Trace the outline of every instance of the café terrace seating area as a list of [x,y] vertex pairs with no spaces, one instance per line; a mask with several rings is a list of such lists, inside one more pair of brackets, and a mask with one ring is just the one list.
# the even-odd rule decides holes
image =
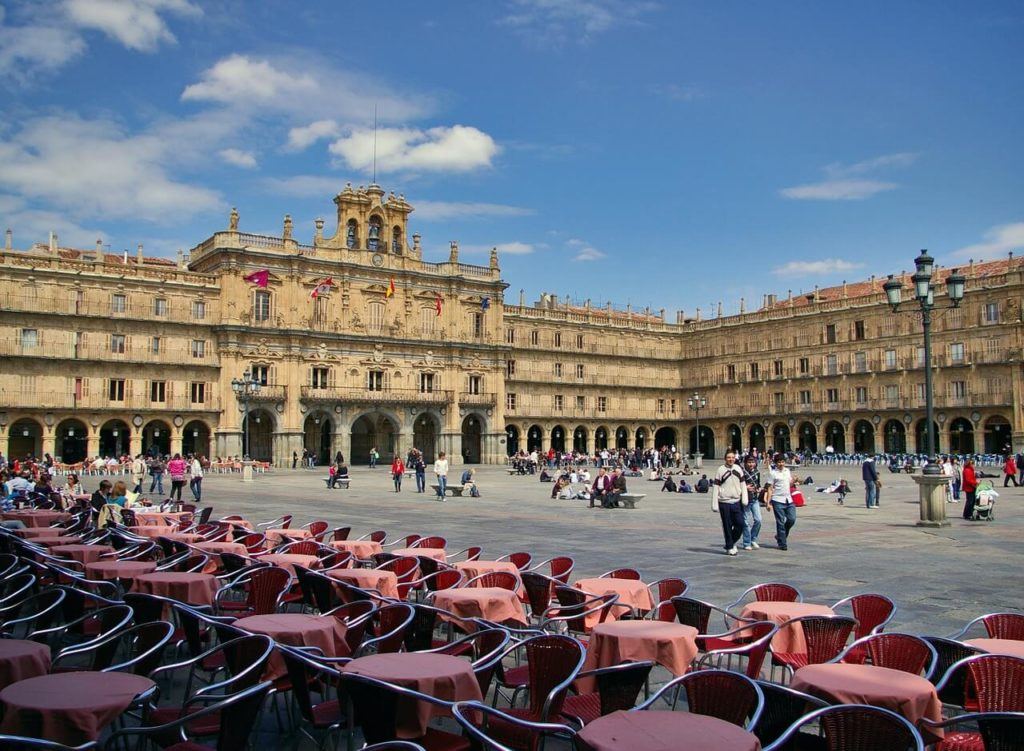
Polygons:
[[0,532],[0,749],[240,749],[260,747],[310,749],[578,749],[589,751],[820,749],[877,751],[930,748],[957,751],[1024,749],[1024,614],[995,612],[951,627],[946,635],[903,632],[897,602],[878,593],[835,592],[831,602],[806,602],[797,588],[780,582],[738,584],[734,602],[712,604],[701,599],[701,583],[682,577],[648,581],[625,560],[612,572],[576,571],[571,551],[540,561],[526,551],[494,551],[405,530],[354,530],[315,520],[301,526],[289,516],[263,521],[233,516],[214,519],[212,506],[197,512],[126,511],[117,523],[98,529],[89,508],[73,513],[26,507],[2,515],[26,528]]

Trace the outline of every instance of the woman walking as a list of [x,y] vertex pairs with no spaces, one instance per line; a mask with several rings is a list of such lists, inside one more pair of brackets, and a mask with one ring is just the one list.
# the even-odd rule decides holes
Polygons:
[[175,454],[173,458],[167,464],[167,471],[170,476],[172,485],[169,498],[177,498],[178,502],[182,502],[181,493],[186,481],[187,466],[180,454]]
[[1017,468],[1015,459],[1013,454],[1007,454],[1003,465],[1004,481],[1003,487],[1007,487],[1009,483],[1012,483],[1014,487],[1018,487],[1017,476]]
[[405,467],[400,455],[396,454],[391,465],[391,472],[396,494],[401,491],[402,480],[405,472]]

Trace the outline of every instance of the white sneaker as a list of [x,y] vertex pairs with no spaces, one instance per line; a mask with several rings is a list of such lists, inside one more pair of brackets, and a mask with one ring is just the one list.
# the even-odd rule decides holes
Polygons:
[[756,541],[751,543],[752,548],[756,550],[759,549],[759,546],[757,542]]
[[750,545],[745,545],[741,548],[745,551],[752,551],[754,548]]
[[737,549],[734,546],[726,551],[728,555],[732,556],[736,556],[738,553]]

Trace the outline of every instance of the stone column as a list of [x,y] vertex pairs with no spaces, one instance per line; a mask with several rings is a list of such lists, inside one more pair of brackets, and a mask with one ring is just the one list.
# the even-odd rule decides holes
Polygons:
[[[87,434],[87,453],[88,457],[95,458],[99,453],[99,443],[100,439],[98,431],[92,430]],[[141,441],[141,433],[140,435],[140,443]]]
[[343,455],[346,462],[350,462],[350,437],[351,433],[349,423],[336,423],[336,430],[332,435],[332,453],[330,458],[333,463],[336,454],[340,451]]
[[129,438],[129,453],[133,458],[142,452],[142,435],[140,430],[133,428],[131,431]]
[[951,526],[946,516],[946,490],[949,480],[945,475],[914,475],[912,479],[919,485],[919,496],[920,518],[916,525],[924,527],[940,527]]
[[[242,435],[241,431],[217,431],[214,436],[215,455],[224,458],[231,456],[242,456]],[[141,434],[138,440],[141,451]]]
[[183,439],[183,434],[180,428],[172,428],[170,443],[170,451],[171,455],[180,454],[182,453]]
[[52,428],[46,428],[41,438],[42,452],[44,455],[48,453],[52,456],[56,456],[56,438],[55,429],[51,427]]

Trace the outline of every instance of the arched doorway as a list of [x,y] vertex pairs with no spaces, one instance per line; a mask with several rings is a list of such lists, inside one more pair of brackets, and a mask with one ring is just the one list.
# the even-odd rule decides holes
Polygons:
[[[58,424],[55,433],[55,459],[66,464],[72,464],[77,463],[85,459],[87,455],[87,426],[78,419],[67,419]],[[120,454],[110,454],[104,456],[120,456]]]
[[482,459],[482,441],[483,421],[477,414],[470,414],[462,422],[462,450],[464,462],[468,464],[479,464]]
[[142,432],[142,449],[144,454],[165,456],[170,453],[170,427],[164,422],[160,420],[154,420],[145,425]]
[[532,425],[527,432],[527,451],[532,453],[534,450],[539,452],[542,450],[543,442],[542,443],[543,429],[538,425]]
[[699,429],[700,431],[699,444],[698,446],[697,426],[690,428],[688,439],[688,454],[693,455],[699,452],[703,458],[713,458],[715,449],[713,431],[705,425],[701,425]]
[[573,450],[578,453],[583,454],[589,453],[587,444],[588,432],[584,426],[577,426],[573,432]]
[[186,424],[183,431],[183,437],[182,446],[183,454],[199,456],[209,458],[210,454],[210,431],[208,426],[203,421],[195,420]]
[[635,445],[637,449],[644,450],[646,447],[647,435],[647,431],[643,428],[638,428],[635,434]]
[[818,449],[817,442],[817,431],[814,425],[810,422],[805,421],[798,427],[798,446],[801,453],[809,452],[810,453],[817,453]]
[[[918,454],[927,454],[927,419],[923,418],[917,421],[915,428],[915,449]],[[937,454],[940,450],[939,441],[939,427],[937,423],[932,422],[934,433],[933,432],[934,441],[933,452]]]
[[755,449],[763,455],[766,451],[766,439],[764,427],[759,423],[754,423],[749,430],[749,447],[751,451]]
[[675,429],[668,427],[662,427],[656,431],[654,439],[654,445],[656,449],[673,448],[677,446],[677,435]]
[[127,424],[120,420],[110,420],[101,427],[99,435],[99,455],[104,456],[119,456],[127,454],[130,450],[131,430]]
[[440,431],[437,418],[429,413],[422,413],[414,419],[413,444],[423,455],[424,463],[432,463],[436,458],[437,437]]
[[273,434],[275,423],[273,416],[265,410],[259,409],[250,411],[243,421],[243,437],[242,445],[244,453],[247,449],[249,458],[256,461],[273,462]]
[[595,432],[595,450],[598,451],[607,449],[608,445],[608,429],[601,425]]
[[519,431],[517,427],[513,425],[509,425],[506,429],[506,449],[507,455],[512,456],[519,452]]
[[628,429],[624,426],[620,426],[616,431],[616,439],[615,446],[617,450],[623,449],[628,449]]
[[884,448],[886,453],[893,454],[902,454],[906,453],[906,433],[904,424],[900,421],[895,419],[891,419],[886,422],[883,430],[884,436]]
[[824,436],[825,434],[826,447],[832,447],[834,453],[841,454],[846,453],[845,436],[845,430],[842,424],[836,421],[830,421],[825,427]]
[[556,425],[551,432],[551,448],[558,453],[564,453],[565,449],[565,429],[560,425]]
[[9,439],[8,455],[11,460],[18,459],[23,459],[29,456],[36,458],[40,458],[42,454],[42,426],[34,420],[29,418],[21,418],[11,425],[8,435]]
[[734,424],[730,424],[727,428],[727,440],[726,449],[738,452],[742,451],[742,432],[738,425]]
[[312,453],[317,465],[326,465],[330,463],[331,457],[331,447],[333,428],[333,424],[329,416],[319,412],[307,416],[304,422],[303,431],[303,448]]
[[950,424],[950,436],[949,441],[950,453],[957,454],[973,454],[975,451],[974,445],[973,424],[968,420],[961,417],[953,420]]
[[985,453],[992,453],[1005,454],[1012,450],[1012,432],[1010,423],[1006,418],[1000,415],[988,417],[984,424],[985,448]]
[[788,453],[791,449],[791,439],[789,426],[783,423],[777,423],[772,430],[772,441],[773,451],[777,453]]
[[395,422],[384,413],[371,413],[360,416],[353,424],[351,430],[351,455],[350,459],[352,464],[368,464],[371,449],[376,448],[382,463],[389,463],[393,460],[396,444],[397,427]]
[[854,452],[861,454],[875,454],[875,443],[874,426],[868,420],[860,420],[854,426]]

